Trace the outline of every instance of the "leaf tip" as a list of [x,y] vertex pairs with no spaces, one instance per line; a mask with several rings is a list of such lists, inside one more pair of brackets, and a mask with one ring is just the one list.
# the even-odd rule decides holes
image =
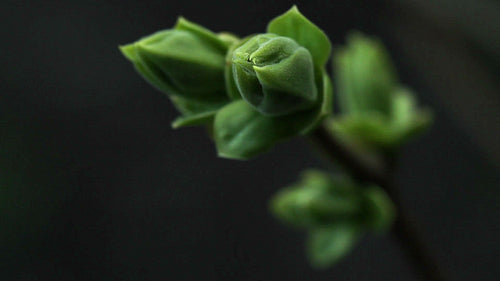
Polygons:
[[122,54],[129,60],[133,62],[136,61],[136,52],[135,43],[132,43],[124,45],[119,45],[118,47]]
[[180,15],[177,19],[176,23],[174,27],[174,28],[178,28],[176,27],[181,26],[186,23],[189,22],[185,17],[181,16]]
[[221,149],[217,148],[217,156],[220,158],[232,160],[239,160],[241,161],[249,159],[240,155],[237,155]]
[[171,123],[171,128],[173,129],[177,129],[181,127],[182,127],[181,121],[177,119],[172,122]]

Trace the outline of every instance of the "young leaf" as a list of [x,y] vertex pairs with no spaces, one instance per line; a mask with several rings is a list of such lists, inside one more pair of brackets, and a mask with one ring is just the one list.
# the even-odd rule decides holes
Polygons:
[[237,100],[242,98],[235,81],[233,73],[233,63],[232,59],[234,50],[243,44],[251,38],[251,36],[247,36],[249,37],[244,38],[239,41],[232,44],[229,48],[226,54],[225,59],[225,67],[224,71],[225,85],[227,94],[231,100]]
[[217,110],[211,110],[213,111],[208,111],[188,116],[182,116],[177,118],[173,121],[171,125],[175,129],[182,127],[201,125],[206,124],[212,121],[214,117],[217,112]]
[[314,229],[310,231],[307,243],[307,251],[309,259],[312,265],[317,268],[326,268],[336,263],[352,249],[360,237],[360,232],[356,225],[346,224],[340,224],[331,226]]
[[301,228],[314,228],[327,225],[357,221],[360,214],[365,209],[362,209],[362,201],[360,195],[360,191],[349,179],[338,177],[332,177],[328,174],[324,172],[312,170],[303,173],[300,181],[289,187],[286,187],[276,194],[270,202],[270,209],[276,218],[290,225]]
[[179,30],[184,30],[194,34],[206,42],[210,43],[216,48],[222,52],[226,52],[230,44],[231,40],[224,40],[228,36],[218,36],[211,31],[202,26],[188,20],[182,17],[179,17],[174,29]]
[[234,78],[241,96],[259,112],[269,116],[284,116],[316,106],[319,100],[312,57],[309,51],[290,38],[267,33],[256,35],[234,51],[232,61]]
[[432,115],[427,109],[418,109],[416,103],[415,99],[409,89],[401,88],[396,91],[393,99],[392,108],[392,125],[395,131],[399,133],[399,142],[401,143],[420,133],[428,127],[432,121]]
[[331,44],[328,38],[323,31],[301,14],[297,7],[293,6],[292,8],[282,15],[278,16],[269,23],[267,28],[267,32],[292,38],[300,45],[308,49],[312,55],[314,63],[317,68],[322,69],[330,56],[331,50]]
[[175,106],[183,115],[179,117],[172,122],[172,127],[176,129],[182,127],[199,125],[206,124],[210,123],[213,119],[217,111],[222,107],[229,102],[228,100],[216,101],[211,102],[207,101],[203,102],[203,101],[176,96],[170,96],[171,101]]
[[264,116],[256,110],[244,100],[239,100],[233,102],[219,110],[215,117],[214,126],[214,137],[219,156],[226,158],[237,159],[247,159],[252,157],[271,148],[275,143],[284,139],[297,133],[298,129],[292,120],[289,122],[287,118],[276,117],[276,118]]
[[388,230],[392,224],[396,216],[396,208],[389,197],[382,189],[378,187],[372,186],[373,187],[366,188],[364,192],[365,202],[364,201],[366,212],[368,225],[373,231],[378,232],[384,232]]
[[332,112],[333,108],[333,89],[331,81],[328,75],[324,70],[321,74],[322,79],[321,80],[320,87],[322,90],[321,101],[320,99],[321,104],[320,107],[314,114],[311,121],[304,127],[300,133],[301,135],[305,135],[309,133],[316,128],[318,124],[319,124]]
[[394,145],[396,141],[396,135],[391,126],[388,118],[379,114],[372,113],[370,114],[356,115],[354,114],[336,118],[334,122],[330,124],[333,131],[341,136],[352,137],[362,144],[372,147],[383,148],[388,148]]
[[237,100],[220,109],[215,116],[214,127],[214,138],[217,148],[220,157],[235,159],[248,159],[268,150],[276,143],[297,135],[303,135],[308,133],[312,130],[331,112],[332,104],[332,92],[330,80],[325,72],[323,78],[323,93],[320,102],[316,108],[295,113],[290,115],[278,117],[271,117],[263,115],[256,110],[244,100]]
[[229,102],[229,98],[226,93],[224,76],[225,56],[229,46],[237,39],[229,34],[216,34],[205,28],[180,17],[173,29],[163,30],[142,38],[135,42],[119,48],[125,57],[132,62],[137,71],[152,85],[169,96],[174,104],[183,115],[172,124],[175,128],[184,126],[206,124],[212,120],[216,110]]

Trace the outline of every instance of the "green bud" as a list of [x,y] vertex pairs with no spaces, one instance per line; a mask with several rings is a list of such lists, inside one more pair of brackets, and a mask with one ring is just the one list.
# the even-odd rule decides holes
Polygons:
[[318,99],[318,92],[315,82],[314,64],[310,52],[291,38],[270,34],[261,34],[255,36],[234,51],[232,56],[234,78],[238,89],[243,99],[264,115],[276,116],[285,115],[312,107]]
[[361,199],[358,192],[352,183],[344,179],[333,178],[321,172],[311,171],[307,171],[303,176],[301,181],[295,185],[286,188],[275,196],[271,203],[271,208],[274,214],[280,219],[287,223],[300,227],[305,227],[307,228],[340,223],[349,223],[353,221],[357,221],[358,217],[361,213]]
[[301,180],[297,183],[280,191],[271,201],[271,210],[276,217],[287,223],[298,227],[307,228],[328,227],[341,224],[356,225],[361,229],[379,232],[387,230],[391,225],[395,216],[395,208],[387,194],[381,189],[375,186],[360,186],[348,178],[340,177],[333,177],[326,173],[319,171],[311,170],[303,173]]
[[381,188],[374,186],[363,186],[345,177],[333,177],[323,171],[310,170],[303,173],[300,181],[291,186],[284,189],[274,196],[270,203],[271,212],[280,220],[290,225],[304,229],[308,231],[307,248],[307,254],[312,265],[317,268],[325,268],[337,262],[351,250],[362,235],[368,232],[384,232],[389,229],[395,218],[395,208],[389,197]]
[[[271,149],[275,144],[299,135],[306,135],[316,128],[332,111],[333,101],[333,91],[330,79],[325,70],[325,64],[330,56],[331,44],[325,33],[310,21],[294,6],[288,11],[269,22],[267,29],[268,34],[246,37],[231,46],[226,58],[226,88],[232,102],[217,111],[214,119],[213,134],[219,156],[234,159],[249,159]],[[307,53],[311,55],[312,67]],[[243,50],[239,55],[233,54]]]
[[145,37],[134,43],[126,45],[120,48],[124,55],[133,63],[140,74],[152,84],[165,93],[189,99],[193,99],[210,102],[226,99],[224,76],[225,56],[227,49],[228,41],[227,36],[219,36],[204,28],[180,18],[177,24],[173,29],[161,31]]

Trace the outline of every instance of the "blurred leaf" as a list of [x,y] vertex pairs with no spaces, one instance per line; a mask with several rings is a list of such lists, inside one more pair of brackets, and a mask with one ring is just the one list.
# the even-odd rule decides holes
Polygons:
[[387,118],[379,114],[373,113],[372,114],[354,115],[347,115],[336,118],[335,121],[329,124],[331,130],[340,135],[343,136],[351,137],[364,144],[372,147],[374,146],[378,148],[387,148],[393,146],[395,143],[395,136]]
[[307,251],[309,259],[312,265],[317,268],[326,268],[336,263],[348,253],[354,246],[361,236],[357,226],[348,224],[341,224],[336,226],[316,228],[310,231],[309,234],[307,244]]
[[420,133],[429,126],[432,120],[432,115],[426,110],[419,110],[413,95],[409,90],[400,85],[393,65],[387,51],[381,42],[357,32],[353,32],[348,37],[348,43],[346,47],[341,48],[336,52],[334,70],[338,85],[341,115],[328,124],[331,131],[346,140],[361,144],[364,148],[382,152],[397,149],[404,143]]
[[353,114],[373,112],[386,116],[390,115],[391,102],[392,94],[394,89],[398,84],[397,76],[389,55],[383,44],[376,39],[364,35],[358,32],[352,32],[347,39],[347,45],[341,48],[335,52],[334,67],[334,71],[339,92],[339,106],[343,114]]
[[358,219],[361,209],[360,190],[350,181],[344,178],[335,178],[321,171],[310,170],[303,173],[300,181],[289,187],[283,189],[272,198],[270,206],[272,212],[277,218],[286,223],[297,227],[308,228],[348,222],[355,223]]
[[384,232],[388,231],[394,221],[396,214],[396,208],[388,196],[385,191],[378,187],[372,186],[373,187],[366,188],[363,193],[365,200],[364,204],[363,204],[366,211],[366,220],[369,226],[373,231],[378,232]]
[[425,109],[418,109],[414,96],[408,89],[403,88],[399,88],[394,95],[392,107],[392,118],[391,118],[393,130],[398,134],[399,141],[397,142],[402,143],[419,134],[430,126],[432,122],[432,115],[430,111]]
[[376,112],[355,114],[348,114],[337,117],[327,124],[330,129],[337,134],[348,139],[352,138],[355,141],[363,143],[367,146],[385,150],[397,149],[403,144],[419,134],[427,128],[432,123],[432,114],[425,109],[421,110],[417,109],[414,98],[408,90],[404,89],[397,89],[393,95],[391,112],[390,116],[385,116]]
[[383,232],[389,229],[395,218],[395,207],[386,193],[379,187],[357,183],[348,178],[340,176],[332,176],[325,172],[317,170],[309,170],[302,173],[301,179],[296,183],[283,189],[274,196],[270,202],[270,210],[277,219],[289,225],[310,231],[307,245],[308,255],[314,267],[322,268],[332,265],[349,252],[362,234],[370,232]]

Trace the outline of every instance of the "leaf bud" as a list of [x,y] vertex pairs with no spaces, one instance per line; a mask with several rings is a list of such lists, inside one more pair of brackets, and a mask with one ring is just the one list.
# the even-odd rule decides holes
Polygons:
[[308,228],[340,223],[350,223],[357,220],[361,210],[361,201],[357,189],[351,182],[338,178],[333,178],[321,172],[315,171],[307,171],[303,176],[301,181],[294,185],[283,190],[276,195],[271,202],[271,208],[274,214],[281,220],[292,225]]
[[233,75],[238,89],[243,99],[261,113],[270,116],[280,116],[311,108],[318,99],[318,91],[316,86],[313,60],[309,51],[290,38],[268,33],[256,35],[234,51],[232,59],[233,65]]
[[210,31],[180,17],[175,28],[157,32],[141,39],[136,42],[120,47],[123,54],[133,63],[140,74],[153,85],[167,94],[205,102],[211,102],[226,99],[224,76],[225,56],[227,49],[228,42]]

